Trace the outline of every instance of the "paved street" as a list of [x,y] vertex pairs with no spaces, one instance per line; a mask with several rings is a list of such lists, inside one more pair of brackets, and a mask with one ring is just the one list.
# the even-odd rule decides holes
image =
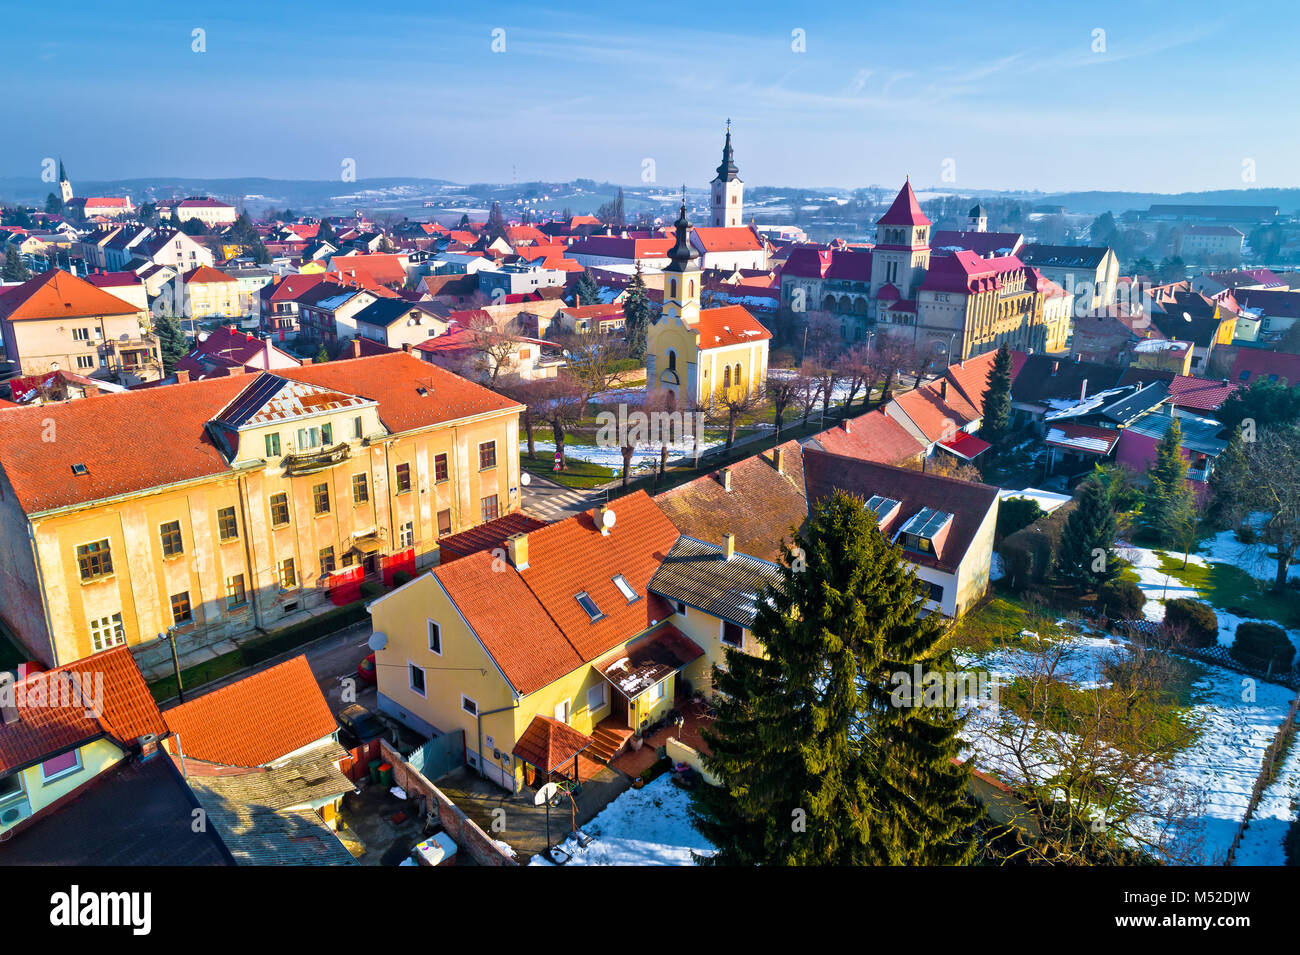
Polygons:
[[526,513],[539,519],[549,522],[563,519],[604,502],[607,496],[603,490],[573,490],[532,474],[528,485],[523,486],[523,508]]

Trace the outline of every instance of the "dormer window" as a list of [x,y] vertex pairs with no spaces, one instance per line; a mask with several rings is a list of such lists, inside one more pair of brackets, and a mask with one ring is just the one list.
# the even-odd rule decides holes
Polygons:
[[601,619],[604,615],[599,609],[593,599],[586,591],[575,594],[575,598],[584,611],[588,614],[591,622],[595,622]]
[[939,556],[948,533],[953,517],[950,513],[929,508],[924,508],[911,518],[901,527],[899,532],[903,546],[907,549],[923,554]]

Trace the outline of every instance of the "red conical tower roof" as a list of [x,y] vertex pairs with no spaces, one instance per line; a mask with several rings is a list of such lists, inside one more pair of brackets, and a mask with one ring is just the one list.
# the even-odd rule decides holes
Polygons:
[[923,213],[908,179],[888,210],[878,221],[876,225],[909,226],[928,226],[933,224]]

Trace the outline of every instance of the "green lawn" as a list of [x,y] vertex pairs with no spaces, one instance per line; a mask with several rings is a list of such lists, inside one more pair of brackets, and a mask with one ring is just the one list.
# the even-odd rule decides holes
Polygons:
[[613,474],[611,468],[566,456],[565,461],[565,470],[561,472],[553,472],[554,462],[553,452],[548,454],[539,452],[536,458],[529,458],[525,449],[520,456],[521,467],[526,471],[538,475],[568,488],[585,490],[601,486],[613,480]]
[[1256,579],[1235,565],[1209,562],[1208,567],[1190,563],[1184,569],[1181,555],[1155,551],[1160,560],[1159,570],[1187,586],[1195,589],[1200,597],[1213,606],[1241,616],[1270,620],[1286,628],[1300,627],[1300,600],[1294,593],[1274,594],[1267,584]]
[[1024,644],[1026,640],[1020,636],[1022,631],[1029,630],[1047,638],[1059,636],[1062,630],[1055,624],[1055,615],[1041,608],[1032,607],[1018,597],[1010,594],[994,594],[971,610],[952,625],[949,638],[952,649],[977,652],[990,650],[995,647]]

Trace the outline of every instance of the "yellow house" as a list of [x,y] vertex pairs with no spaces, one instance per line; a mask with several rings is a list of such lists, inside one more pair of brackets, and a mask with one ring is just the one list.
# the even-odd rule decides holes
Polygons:
[[129,756],[154,749],[157,738],[167,734],[166,724],[127,648],[115,648],[75,664],[29,675],[17,682],[0,685],[0,840],[26,826],[40,814],[51,811],[101,774]]
[[509,537],[504,543],[453,560],[370,604],[373,628],[383,648],[376,652],[380,710],[428,736],[463,731],[468,766],[509,790],[536,783],[538,765],[529,744],[563,724],[583,752],[576,770],[585,779],[591,761],[608,761],[632,735],[660,721],[689,694],[711,695],[711,664],[724,662],[725,646],[760,651],[750,633],[757,590],[776,578],[776,566],[679,536],[669,520],[645,494],[622,497],[613,505]]
[[236,375],[6,412],[6,441],[0,444],[0,614],[33,658],[54,666],[124,642],[135,648],[147,673],[170,668],[170,653],[158,634],[173,631],[182,654],[208,651],[357,599],[362,578],[384,579],[437,562],[439,539],[519,509],[518,404],[402,352],[250,375]]
[[200,266],[185,273],[183,279],[186,302],[185,315],[200,319],[211,318],[236,318],[243,314],[239,284],[235,278],[209,266]]
[[661,316],[648,331],[646,394],[661,396],[672,407],[710,407],[717,401],[765,391],[770,332],[741,305],[700,310],[702,274],[695,249],[687,239],[691,228],[683,202],[676,226],[676,243],[669,252],[670,263],[664,270],[664,303]]

